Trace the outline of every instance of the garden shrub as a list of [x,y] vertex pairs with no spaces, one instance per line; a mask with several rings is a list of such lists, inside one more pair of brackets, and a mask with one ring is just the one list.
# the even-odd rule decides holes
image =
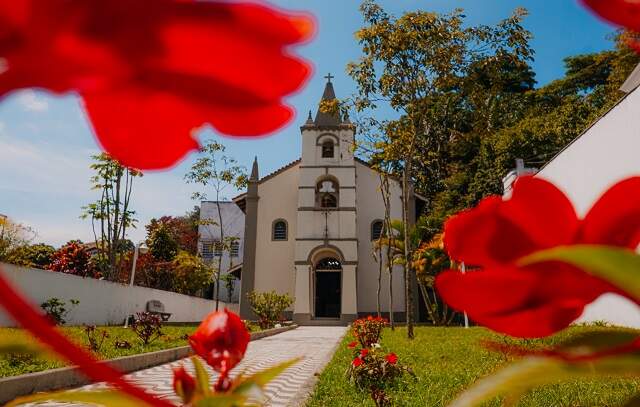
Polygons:
[[55,251],[55,247],[41,243],[40,244],[19,246],[11,250],[7,255],[5,259],[7,263],[13,264],[18,266],[34,268],[46,268],[51,263],[52,257]]
[[52,256],[52,260],[48,267],[49,270],[86,277],[87,276],[93,276],[90,272],[89,261],[90,257],[85,247],[82,242],[75,240],[77,241],[70,241],[55,252]]
[[106,330],[100,329],[93,325],[89,326],[85,326],[85,334],[87,338],[90,349],[95,352],[99,352],[106,338],[108,338],[109,334]]
[[397,355],[392,352],[388,353],[382,350],[380,342],[382,332],[387,323],[385,318],[368,316],[354,321],[351,328],[351,332],[357,341],[351,342],[348,346],[354,350],[354,358],[347,370],[347,376],[358,388],[369,391],[372,399],[378,407],[391,405],[391,400],[387,393],[389,386],[395,384],[398,378],[406,374],[415,375],[409,367],[399,364]]
[[263,329],[272,328],[276,322],[281,320],[282,313],[293,304],[294,300],[292,297],[287,294],[279,294],[274,291],[259,293],[254,291],[249,293],[247,297],[254,312],[259,318],[259,326]]
[[398,363],[398,356],[394,353],[387,353],[381,349],[380,345],[376,343],[370,348],[354,349],[354,358],[347,371],[347,376],[358,388],[370,391],[371,397],[377,406],[386,406],[391,405],[391,401],[385,390],[399,378],[405,374],[409,374],[415,376],[410,368]]
[[174,276],[174,288],[176,292],[189,295],[194,295],[200,290],[208,286],[212,279],[214,272],[213,268],[205,263],[200,257],[191,254],[185,251],[180,251],[174,259],[172,263]]
[[368,348],[380,342],[380,337],[383,329],[387,324],[386,318],[369,316],[368,317],[359,319],[353,322],[352,327],[352,332],[355,337],[363,348]]
[[[52,322],[57,325],[64,325],[66,322],[66,318],[73,308],[67,310],[67,306],[66,302],[55,297],[51,297],[40,305],[41,307]],[[70,305],[74,308],[79,304],[79,300],[75,299],[70,299]]]
[[159,315],[146,312],[136,313],[136,317],[131,325],[131,329],[135,332],[138,337],[145,346],[151,343],[163,335],[162,328],[162,320]]
[[162,261],[170,261],[174,259],[178,253],[179,248],[178,243],[172,234],[168,226],[164,223],[159,223],[156,227],[149,231],[147,242],[149,249],[149,251],[155,259]]

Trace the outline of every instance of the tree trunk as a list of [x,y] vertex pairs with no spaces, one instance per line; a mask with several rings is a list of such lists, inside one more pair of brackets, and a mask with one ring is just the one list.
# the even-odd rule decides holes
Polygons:
[[222,265],[224,249],[224,244],[223,246],[224,238],[224,234],[223,227],[221,210],[219,202],[219,192],[216,195],[216,203],[218,215],[219,224],[220,232],[220,242],[221,250],[220,255],[218,261],[218,269],[216,274],[215,291],[215,310],[218,311],[219,309],[219,294],[220,278],[222,270]]
[[377,316],[381,318],[381,304],[380,297],[381,293],[382,277],[382,271],[383,267],[382,260],[382,250],[380,246],[379,246],[377,250],[379,269],[378,273],[378,277],[377,292],[376,291],[377,296],[376,300],[377,300],[376,304],[377,308]]
[[414,305],[411,274],[411,244],[409,236],[409,230],[410,226],[409,219],[409,169],[413,163],[410,157],[405,163],[405,167],[402,174],[402,203],[403,209],[402,213],[403,221],[404,254],[405,260],[404,269],[405,297],[405,306],[407,329],[407,337],[412,340],[415,336],[414,331],[414,326],[413,303]]

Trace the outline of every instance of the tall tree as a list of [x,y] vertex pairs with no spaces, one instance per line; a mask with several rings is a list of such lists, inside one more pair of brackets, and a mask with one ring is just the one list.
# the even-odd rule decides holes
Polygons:
[[[203,189],[212,188],[217,211],[217,219],[203,221],[210,224],[215,223],[219,228],[220,233],[216,243],[221,250],[218,251],[218,264],[215,285],[215,292],[216,310],[218,310],[219,301],[220,276],[223,265],[223,253],[229,250],[228,240],[225,235],[223,214],[220,203],[221,199],[225,198],[224,192],[230,187],[241,189],[245,187],[247,183],[246,169],[242,166],[238,165],[237,160],[225,154],[225,146],[215,141],[209,141],[202,146],[199,157],[185,176],[186,183],[200,184]],[[193,200],[201,201],[207,199],[207,192],[197,192],[192,195]]]
[[[526,12],[518,8],[513,16],[494,26],[463,27],[464,16],[459,9],[447,14],[424,12],[408,12],[399,17],[391,16],[372,0],[365,0],[360,7],[366,24],[355,34],[362,47],[362,55],[358,61],[349,64],[347,70],[358,85],[358,95],[355,100],[356,110],[373,109],[385,105],[397,112],[400,117],[387,123],[388,141],[381,152],[385,160],[393,161],[402,178],[404,238],[405,242],[405,258],[410,258],[413,248],[408,235],[411,215],[409,206],[412,184],[416,182],[416,161],[422,161],[432,178],[442,179],[447,157],[442,153],[453,134],[446,119],[461,102],[461,78],[470,67],[484,59],[502,57],[520,61],[531,57],[531,51],[527,44],[530,34],[519,25]],[[412,267],[407,262],[404,275],[408,337],[413,339],[414,299],[411,287],[414,277]],[[435,194],[442,182],[433,186]]]
[[104,257],[101,273],[108,280],[114,280],[117,276],[124,258],[123,253],[126,247],[124,243],[127,229],[135,226],[134,212],[130,207],[131,198],[133,189],[134,179],[142,176],[141,171],[123,166],[116,160],[104,153],[92,156],[95,162],[89,167],[96,173],[91,179],[92,189],[100,191],[100,197],[97,201],[82,208],[81,219],[91,218],[93,232],[96,246]]

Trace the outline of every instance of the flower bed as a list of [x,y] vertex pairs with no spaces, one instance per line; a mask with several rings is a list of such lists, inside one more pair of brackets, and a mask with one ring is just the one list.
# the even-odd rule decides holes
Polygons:
[[[406,374],[388,394],[392,399],[393,406],[444,406],[477,379],[494,371],[515,358],[483,348],[480,342],[484,340],[505,341],[504,336],[497,335],[483,328],[448,328],[416,327],[416,340],[410,341],[406,339],[406,329],[384,330],[381,342],[383,348],[393,350],[400,360],[409,364],[417,376],[417,381]],[[528,394],[518,406],[582,405],[619,405],[633,395],[640,384],[640,379],[606,378],[608,379],[578,380],[543,387]],[[347,345],[355,340],[349,333],[344,339],[333,358],[321,375],[307,406],[374,406],[368,392],[358,391],[344,376],[353,359],[353,350]],[[566,339],[578,337],[588,332],[608,330],[618,332],[623,328],[592,327],[571,327],[571,328],[552,337],[541,340],[520,340],[508,339],[506,343],[533,346],[552,345]],[[494,400],[489,406],[499,406],[498,402]]]

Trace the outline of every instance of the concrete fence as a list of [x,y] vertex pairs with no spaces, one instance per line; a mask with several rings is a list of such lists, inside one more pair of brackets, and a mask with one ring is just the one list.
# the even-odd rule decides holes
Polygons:
[[[69,303],[71,299],[79,299],[79,305],[73,308],[66,318],[68,325],[90,324],[95,325],[117,325],[123,323],[126,315],[144,311],[148,301],[157,300],[163,303],[167,312],[173,314],[168,322],[198,322],[215,309],[215,301],[159,290],[136,286],[131,287],[126,285],[42,270],[26,268],[0,263],[0,271],[12,284],[20,289],[34,304],[38,305],[54,297]],[[15,326],[14,322],[0,307],[0,326]],[[237,304],[228,304],[221,302],[220,308],[226,307],[237,312]]]

